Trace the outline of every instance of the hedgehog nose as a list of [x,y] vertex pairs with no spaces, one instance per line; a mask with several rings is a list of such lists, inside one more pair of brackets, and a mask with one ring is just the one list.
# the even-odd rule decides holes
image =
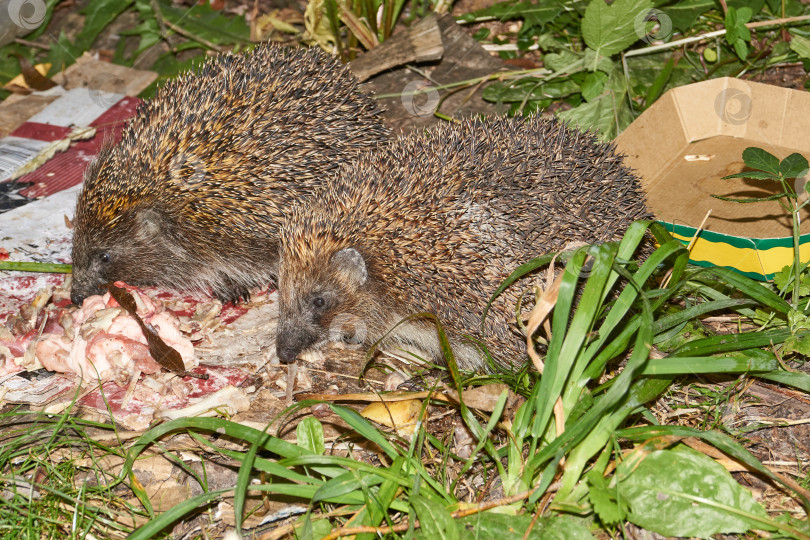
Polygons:
[[282,363],[289,364],[295,361],[301,349],[290,335],[289,331],[280,328],[277,333],[276,338],[276,351],[279,358]]
[[279,358],[283,363],[288,364],[295,362],[300,351],[294,347],[286,347],[277,350]]
[[87,295],[77,291],[73,290],[70,295],[71,301],[74,305],[81,306],[84,300],[87,296]]

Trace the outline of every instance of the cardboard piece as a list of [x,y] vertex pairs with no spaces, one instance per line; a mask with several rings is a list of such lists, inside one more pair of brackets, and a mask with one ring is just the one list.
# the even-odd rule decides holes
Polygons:
[[[750,198],[776,194],[779,186],[771,182],[745,179],[723,180],[724,176],[744,171],[742,151],[749,146],[759,147],[782,159],[795,152],[810,158],[810,93],[731,78],[721,78],[676,88],[667,92],[627,128],[616,140],[617,149],[626,155],[626,162],[640,175],[650,209],[675,237],[686,243],[691,240],[707,213],[712,211],[691,252],[690,261],[696,265],[731,267],[755,279],[770,279],[774,273],[791,264],[793,255],[790,217],[776,201],[742,204],[714,199],[711,194]],[[808,209],[803,209],[801,257],[805,261],[810,259],[810,224],[806,223]],[[803,185],[806,179],[797,179],[797,192],[804,193]]]

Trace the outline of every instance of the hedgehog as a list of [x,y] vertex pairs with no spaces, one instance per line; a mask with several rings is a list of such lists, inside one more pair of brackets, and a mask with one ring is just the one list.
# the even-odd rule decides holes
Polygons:
[[481,315],[492,293],[516,267],[545,252],[559,251],[574,239],[590,243],[617,239],[633,220],[649,217],[639,182],[610,144],[600,143],[594,135],[573,129],[555,119],[471,119],[407,135],[344,166],[287,216],[282,226],[279,267],[279,318],[276,340],[277,355],[284,363],[294,362],[302,351],[320,348],[332,341],[368,347],[377,342],[386,347],[415,353],[428,360],[443,361],[434,319],[413,315],[432,312],[442,324],[460,368],[483,372],[491,368],[481,343],[498,364],[510,366],[525,355],[525,340],[514,330],[515,306],[527,289],[514,284],[492,304],[482,329]]
[[160,88],[153,100],[141,104],[124,130],[119,144],[107,144],[88,168],[76,207],[72,253],[73,269],[72,298],[75,304],[98,292],[101,285],[113,281],[190,290],[210,290],[224,301],[246,299],[250,288],[275,283],[278,254],[278,229],[290,206],[306,196],[331,171],[390,136],[373,97],[361,91],[354,76],[342,64],[319,50],[263,45],[248,54],[223,54]]

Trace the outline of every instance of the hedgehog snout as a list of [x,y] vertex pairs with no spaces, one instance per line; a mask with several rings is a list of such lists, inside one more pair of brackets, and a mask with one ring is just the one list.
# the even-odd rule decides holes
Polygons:
[[279,327],[276,339],[276,349],[279,359],[284,363],[290,363],[295,362],[300,353],[318,341],[318,336],[302,327],[289,326],[289,327]]
[[81,306],[85,298],[92,295],[101,294],[105,291],[98,286],[103,282],[97,279],[92,279],[92,277],[81,277],[74,272],[72,287],[71,285],[71,302],[76,305]]

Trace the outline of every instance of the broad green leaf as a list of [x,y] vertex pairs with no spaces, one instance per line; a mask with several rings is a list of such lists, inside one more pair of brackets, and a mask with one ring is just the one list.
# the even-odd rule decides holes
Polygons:
[[50,44],[51,46],[48,56],[47,61],[52,64],[48,74],[53,75],[60,72],[74,63],[76,59],[84,52],[69,40],[63,31],[61,31],[58,39]]
[[738,39],[733,43],[735,51],[739,58],[743,59],[747,58],[748,54],[748,46],[745,41],[741,39]]
[[601,71],[594,71],[596,72],[589,73],[581,85],[581,91],[583,98],[587,101],[591,101],[600,95],[603,91],[608,78],[607,74]]
[[810,39],[798,34],[791,32],[790,49],[797,53],[801,59],[810,59]]
[[652,0],[615,0],[609,7],[604,0],[592,0],[588,6],[581,24],[583,37],[587,45],[602,56],[611,56],[625,49],[644,36],[637,33],[635,20],[639,17],[643,18],[653,6]]
[[[793,282],[793,276],[792,265],[788,265],[778,272],[773,275],[773,281],[778,290],[782,292],[786,291]],[[810,273],[803,271],[800,274],[800,286],[799,293],[802,297],[810,295]]]
[[746,5],[741,7],[737,8],[737,16],[738,24],[745,24],[749,22],[753,14],[752,8]]
[[795,493],[806,508],[810,508],[810,501],[803,492],[795,490],[795,484],[786,481],[782,476],[778,476],[759,461],[744,447],[729,436],[719,431],[702,431],[695,428],[680,426],[643,426],[624,429],[615,434],[620,438],[626,438],[637,443],[643,443],[657,437],[694,437],[705,441],[743,464],[748,468],[773,481],[784,486]]
[[810,167],[806,158],[798,153],[793,153],[780,162],[779,173],[785,178],[796,178],[805,175]]
[[791,331],[791,335],[784,341],[784,353],[797,352],[805,356],[810,355],[810,332],[806,332],[810,329],[810,317],[799,311],[790,311],[787,315],[789,324]]
[[582,66],[583,54],[565,50],[563,50],[557,53],[546,54],[543,58],[543,60],[545,67],[555,72],[571,72],[576,71]]
[[409,496],[409,501],[413,507],[419,520],[423,537],[428,539],[447,540],[457,540],[460,538],[457,524],[452,518],[447,508],[433,500],[427,498],[419,494],[413,493]]
[[158,0],[164,16],[173,23],[199,37],[216,44],[248,43],[250,39],[250,30],[243,16],[226,16],[222,11],[212,9],[208,3],[202,4],[195,3],[191,8],[179,7],[165,0]]
[[644,528],[666,536],[707,538],[715,534],[744,533],[751,529],[771,529],[762,523],[768,519],[767,513],[753,498],[750,492],[738,484],[726,469],[708,457],[687,447],[680,446],[673,449],[654,451],[644,458],[626,479],[619,483],[619,493],[630,505],[630,521]]
[[[778,17],[792,17],[800,15],[804,12],[804,5],[798,0],[767,0],[768,6],[771,12]],[[757,14],[760,10],[753,8]]]
[[[530,531],[526,538],[534,540],[590,540],[594,538],[584,520],[578,520],[568,516],[555,516],[539,519],[533,524],[533,516],[525,514],[512,515],[490,512],[484,512],[457,520],[465,531],[465,538],[474,539],[523,540],[526,531]],[[417,536],[417,538],[433,539],[430,536]]]
[[566,122],[583,130],[587,130],[594,131],[601,140],[610,140],[616,134],[614,100],[621,101],[621,96],[613,96],[609,94],[604,95],[593,101],[584,103],[575,108],[563,111],[557,113],[558,117]]
[[313,497],[312,502],[325,501],[331,501],[335,502],[339,501],[342,496],[347,494],[361,491],[361,483],[367,488],[375,485],[379,485],[383,480],[378,476],[371,474],[362,474],[357,471],[349,471],[344,474],[328,481],[321,486]]
[[667,6],[662,8],[664,14],[670,18],[673,28],[685,33],[693,27],[699,16],[717,7],[715,0],[687,0],[675,2],[671,6]]
[[620,505],[616,500],[617,489],[610,490],[605,479],[599,471],[592,470],[587,474],[588,490],[588,496],[596,513],[604,524],[609,525],[618,523],[626,518],[626,504]]
[[95,0],[80,12],[86,15],[84,24],[81,31],[75,41],[76,46],[83,50],[89,49],[99,34],[114,20],[133,3],[133,0],[124,1],[118,0]]
[[591,71],[601,71],[608,74],[614,71],[615,63],[608,57],[600,54],[589,47],[584,50],[583,61],[585,68]]
[[121,35],[134,35],[139,36],[140,40],[137,49],[131,56],[136,59],[138,55],[161,40],[160,31],[159,26],[156,19],[152,18],[144,21],[132,29],[120,32]]
[[323,454],[325,450],[323,425],[314,417],[307,415],[296,427],[297,444],[310,452],[316,454]]
[[499,103],[519,103],[524,101],[534,101],[552,98],[557,99],[581,92],[579,85],[570,79],[557,80],[550,82],[531,77],[512,81],[498,82],[491,84],[484,89],[482,96],[488,101]]

